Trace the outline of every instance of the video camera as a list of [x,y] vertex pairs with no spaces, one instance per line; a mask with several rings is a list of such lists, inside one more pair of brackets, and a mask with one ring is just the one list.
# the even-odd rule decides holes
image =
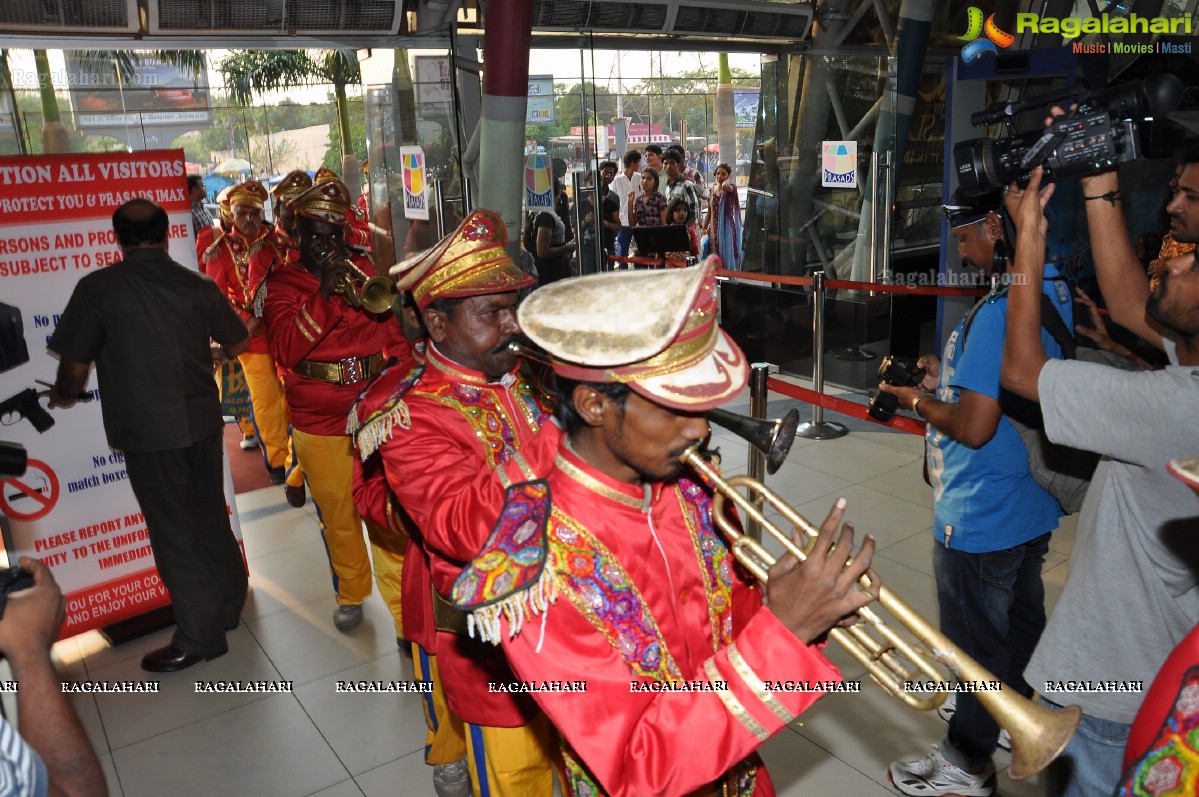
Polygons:
[[[878,370],[878,377],[881,382],[894,386],[911,387],[919,385],[926,376],[926,369],[918,366],[916,360],[893,355],[889,355],[883,359]],[[886,423],[892,419],[898,407],[898,397],[893,394],[878,390],[870,401],[867,411],[870,416],[881,422]]]
[[1023,187],[1027,184],[1032,169],[1039,165],[1045,166],[1045,180],[1096,173],[1140,157],[1147,139],[1140,124],[1146,118],[1155,118],[1176,109],[1182,97],[1182,83],[1175,75],[1159,72],[1142,79],[1095,91],[1064,90],[990,108],[971,117],[972,124],[978,127],[1006,120],[1010,128],[1012,116],[1020,111],[1075,101],[1077,106],[1043,130],[994,139],[978,138],[954,145],[954,159],[960,189],[968,196],[999,190],[1014,181]]

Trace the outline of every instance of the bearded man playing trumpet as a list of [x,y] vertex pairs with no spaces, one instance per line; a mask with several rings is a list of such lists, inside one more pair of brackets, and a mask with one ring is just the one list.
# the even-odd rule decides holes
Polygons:
[[[361,307],[356,288],[374,269],[365,258],[358,265],[351,261],[344,239],[350,196],[340,180],[319,182],[290,202],[296,218],[298,259],[284,261],[272,270],[264,285],[263,310],[271,352],[279,365],[287,370],[284,393],[291,412],[294,445],[304,467],[312,497],[318,508],[337,601],[333,624],[345,633],[362,621],[362,604],[371,591],[372,566],[362,535],[363,523],[355,507],[352,492],[353,450],[346,432],[346,415],[369,380],[380,372],[389,356],[403,362],[412,358],[412,348],[397,317],[390,311],[374,313]],[[401,610],[401,572],[406,541],[367,522],[374,562],[374,575],[395,622],[397,638],[403,637]]]
[[475,635],[500,643],[518,679],[536,685],[561,685],[556,691],[530,691],[561,734],[571,795],[772,795],[773,787],[754,750],[816,701],[816,692],[770,691],[772,679],[840,682],[840,674],[817,643],[833,626],[848,625],[874,596],[857,586],[871,563],[875,543],[869,536],[852,562],[853,530],[840,525],[846,502],[838,499],[804,565],[788,554],[769,568],[768,589],[743,578],[713,522],[712,493],[680,460],[709,437],[704,412],[736,396],[745,385],[748,371],[744,354],[717,325],[713,262],[689,269],[601,274],[559,282],[534,292],[517,311],[523,332],[544,350],[558,380],[556,417],[566,433],[547,478],[513,485],[490,539],[454,584],[453,600],[470,614]]

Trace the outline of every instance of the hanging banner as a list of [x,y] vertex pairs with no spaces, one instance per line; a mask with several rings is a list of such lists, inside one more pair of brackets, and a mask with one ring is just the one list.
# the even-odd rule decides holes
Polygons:
[[404,218],[409,219],[430,220],[425,163],[425,156],[420,146],[406,146],[400,148],[401,167],[404,192]]
[[[144,519],[128,481],[122,454],[108,448],[94,376],[89,382],[91,401],[69,409],[47,411],[39,382],[53,382],[58,364],[45,347],[80,277],[121,259],[110,221],[114,210],[129,199],[147,196],[168,212],[170,257],[194,269],[196,262],[182,150],[0,158],[0,279],[5,323],[0,323],[0,349],[19,353],[0,367],[0,439],[24,445],[30,459],[25,475],[0,480],[0,523],[13,565],[22,554],[39,559],[51,568],[67,599],[67,615],[61,634],[64,638],[135,616],[169,603],[155,567]],[[239,542],[241,535],[236,513],[230,505],[231,522]],[[233,496],[226,462],[226,495]]]
[[857,162],[857,141],[823,141],[821,147],[822,156],[821,167],[821,187],[852,188],[857,188],[857,176],[856,172]]
[[543,153],[534,153],[526,156],[525,167],[525,202],[527,209],[554,209],[552,161],[549,156]]
[[530,75],[528,79],[528,91],[526,125],[553,125],[555,120],[553,75]]

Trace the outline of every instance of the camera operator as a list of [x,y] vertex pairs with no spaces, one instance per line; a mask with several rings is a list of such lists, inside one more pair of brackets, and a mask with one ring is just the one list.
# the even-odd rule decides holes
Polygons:
[[65,601],[48,568],[35,560],[23,556],[19,564],[33,575],[33,587],[9,593],[0,624],[0,652],[9,662],[15,679],[19,684],[18,715],[19,735],[6,720],[0,719],[0,783],[4,783],[6,795],[64,795],[68,797],[104,797],[108,792],[101,768],[68,698],[63,693],[49,654],[65,615]]
[[[1046,775],[1049,795],[1110,795],[1120,776],[1121,752],[1142,696],[1141,688],[1055,695],[1051,684],[1061,681],[1148,684],[1172,648],[1199,622],[1199,518],[1187,488],[1168,475],[1166,462],[1199,449],[1199,290],[1199,269],[1194,252],[1170,259],[1158,275],[1148,281],[1134,255],[1126,227],[1114,171],[1081,178],[1098,280],[1114,320],[1165,351],[1171,364],[1161,371],[1122,371],[1088,363],[1048,361],[1035,333],[1041,322],[1038,299],[1023,282],[1012,287],[1003,372],[1003,386],[1041,404],[1046,434],[1051,441],[1103,454],[1081,510],[1068,580],[1028,667],[1027,679],[1043,690],[1048,701],[1080,704],[1084,715],[1078,732]],[[1006,199],[1023,243],[1016,260],[1016,274],[1034,284],[1040,279],[1047,222],[1041,209],[1054,188],[1041,189],[1042,172],[1038,167],[1024,191],[1013,186]],[[1199,151],[1188,154],[1169,211],[1172,235],[1181,242],[1199,241]]]
[[[934,491],[934,568],[942,632],[1000,679],[1027,696],[1033,692],[1020,677],[1045,624],[1042,562],[1048,550],[1049,536],[1062,513],[1056,500],[1032,480],[1026,447],[1001,406],[1000,367],[1008,302],[996,279],[1006,270],[1010,246],[997,193],[973,201],[946,206],[947,219],[964,266],[981,269],[992,281],[993,291],[960,322],[945,345],[936,392],[882,384],[879,389],[896,395],[900,407],[912,410],[926,420],[927,468]],[[1001,731],[970,691],[961,691],[945,737],[934,752],[919,759],[892,762],[887,775],[900,792],[911,795],[992,795],[995,790],[995,769],[991,759]],[[1044,292],[1069,326],[1070,297],[1062,282],[1045,282]],[[1046,331],[1043,343],[1054,355],[1061,356],[1061,348]],[[921,361],[935,365],[935,358],[928,355]],[[1040,278],[1032,289],[1040,293]]]

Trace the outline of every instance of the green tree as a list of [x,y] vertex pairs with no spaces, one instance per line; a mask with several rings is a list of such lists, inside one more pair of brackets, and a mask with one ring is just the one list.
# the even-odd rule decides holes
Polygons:
[[[348,102],[347,113],[349,120],[350,139],[353,143],[353,154],[361,164],[367,162],[366,133],[366,127],[363,104],[361,100]],[[342,157],[345,153],[341,150],[338,131],[331,127],[329,135],[329,145],[324,157],[322,165],[336,172],[342,172]]]
[[323,50],[235,50],[218,65],[232,100],[242,105],[251,105],[256,94],[300,86],[329,84],[333,86],[337,115],[337,126],[340,153],[347,156],[355,153],[346,87],[362,82],[356,51],[343,49]]

